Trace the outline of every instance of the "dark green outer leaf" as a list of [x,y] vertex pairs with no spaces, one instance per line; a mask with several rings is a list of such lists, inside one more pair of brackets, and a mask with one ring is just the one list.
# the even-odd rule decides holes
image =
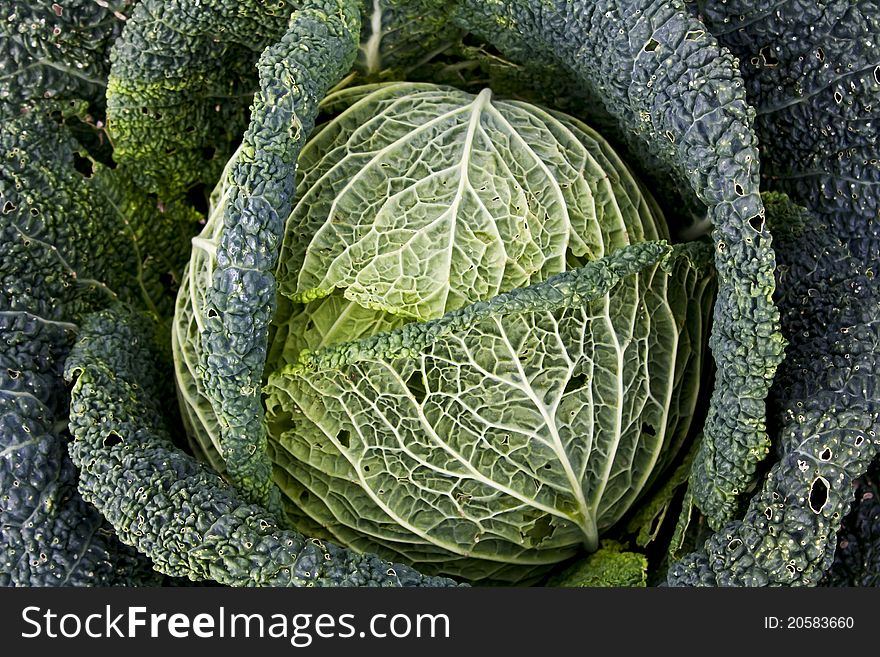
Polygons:
[[756,466],[770,447],[765,426],[765,398],[782,353],[783,341],[778,332],[778,313],[772,302],[774,259],[758,189],[758,154],[751,126],[753,113],[746,100],[734,59],[720,47],[700,22],[688,16],[681,2],[617,0],[536,2],[491,0],[486,2],[461,2],[463,24],[488,39],[514,60],[543,60],[561,66],[585,82],[625,130],[640,137],[651,155],[669,164],[708,207],[713,224],[719,285],[711,342],[718,373],[701,449],[696,459],[691,484],[699,506],[716,525],[731,517],[737,507],[737,497],[754,479]]
[[671,585],[816,585],[832,563],[840,523],[853,501],[853,481],[863,474],[880,450],[880,393],[877,386],[880,346],[880,295],[841,242],[821,223],[780,195],[767,195],[768,221],[778,241],[779,267],[778,303],[782,312],[783,330],[792,343],[773,387],[773,413],[778,422],[780,459],[771,470],[760,492],[753,498],[743,519],[728,524],[705,543],[703,549],[689,555],[669,569],[668,580]]
[[[125,186],[117,187],[108,172],[85,158],[67,132],[42,112],[34,111],[0,124],[0,343],[5,345],[0,357],[0,509],[0,584],[26,586],[156,584],[161,580],[148,561],[117,540],[111,528],[93,507],[85,503],[76,490],[77,473],[67,455],[66,429],[68,393],[62,377],[62,367],[83,314],[121,297],[142,305],[162,303],[146,299],[136,234],[148,242],[137,217],[152,225],[158,236],[165,235],[154,218],[155,208],[142,207],[126,220],[110,201],[124,197]],[[77,163],[93,168],[89,179],[76,168]]]
[[140,185],[168,199],[200,181],[212,186],[231,152],[233,143],[246,127],[248,105],[257,87],[255,64],[262,50],[282,36],[291,13],[303,3],[295,0],[143,0],[136,8],[111,53],[112,62],[107,92],[108,128],[113,139],[117,161],[128,164],[141,173]]
[[757,111],[755,126],[760,142],[762,183],[764,189],[785,191],[792,199],[823,219],[864,263],[880,260],[880,129],[880,5],[874,0],[728,0],[724,2],[699,0],[694,6],[715,36],[738,56],[748,98]]
[[202,336],[205,395],[212,403],[221,428],[221,449],[230,478],[247,499],[264,504],[276,513],[280,508],[280,495],[273,483],[261,402],[259,394],[267,349],[268,327],[276,308],[276,285],[273,272],[281,243],[284,223],[291,210],[295,186],[295,161],[314,125],[319,103],[329,89],[350,69],[355,56],[360,17],[359,5],[352,0],[316,1],[292,17],[288,31],[280,41],[266,50],[260,60],[260,91],[255,97],[251,125],[245,134],[241,154],[229,175],[233,187],[223,217],[224,229],[217,246],[217,260],[206,302],[205,328]]
[[33,101],[85,101],[103,105],[109,66],[109,48],[118,35],[135,0],[110,0],[98,3],[93,0],[69,0],[65,2],[2,0],[0,4],[0,93],[0,113],[17,113],[20,107]]
[[247,504],[211,469],[173,447],[164,421],[160,398],[163,383],[150,350],[153,326],[144,318],[119,307],[91,315],[84,324],[81,337],[65,364],[65,374],[74,384],[71,399],[70,427],[75,439],[71,446],[71,456],[81,470],[80,489],[86,499],[96,505],[125,541],[148,555],[162,572],[194,579],[212,579],[222,584],[238,586],[447,586],[455,584],[448,579],[424,577],[410,568],[346,550],[329,543],[306,539],[299,533],[279,529],[273,516],[260,506]]
[[833,564],[822,584],[829,586],[880,586],[880,462],[876,461],[873,468],[856,483],[855,492],[856,504],[851,513],[845,518],[842,529],[838,534],[838,543]]

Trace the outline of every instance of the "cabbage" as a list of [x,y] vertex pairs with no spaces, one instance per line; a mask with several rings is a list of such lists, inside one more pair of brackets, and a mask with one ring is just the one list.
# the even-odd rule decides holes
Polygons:
[[[488,88],[474,94],[437,84],[393,83],[338,89],[321,103],[325,119],[298,157],[296,204],[288,217],[276,272],[279,306],[273,320],[262,391],[274,481],[282,492],[285,513],[298,528],[363,551],[416,565],[424,572],[518,583],[584,550],[597,550],[600,534],[616,523],[677,453],[686,437],[697,399],[714,282],[707,243],[668,248],[666,224],[655,202],[601,136],[577,119],[524,102],[497,98]],[[231,187],[224,180],[214,192],[212,218],[194,243],[196,250],[178,300],[175,339],[181,397],[196,448],[222,470],[222,431],[199,383],[200,321],[214,266],[215,246]]]

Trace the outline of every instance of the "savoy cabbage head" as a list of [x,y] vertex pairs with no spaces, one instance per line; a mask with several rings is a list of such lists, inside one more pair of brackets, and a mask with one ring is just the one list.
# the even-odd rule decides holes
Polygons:
[[[604,138],[577,119],[519,101],[496,98],[488,87],[475,94],[436,84],[391,83],[343,88],[328,95],[320,107],[325,120],[298,155],[296,202],[286,222],[275,276],[280,302],[272,323],[261,394],[274,476],[293,524],[353,547],[418,565],[421,569],[477,579],[522,580],[599,543],[599,534],[617,522],[684,444],[697,399],[714,281],[707,243],[671,250],[658,240],[669,237],[661,210]],[[222,465],[222,430],[198,377],[206,355],[200,332],[231,186],[225,178],[215,191],[211,219],[194,243],[196,251],[179,296],[174,341],[183,407],[200,449]]]
[[875,0],[696,0],[256,0],[75,0],[46,6],[0,0],[0,315],[0,487],[0,584],[152,584],[169,575],[233,585],[450,585],[456,581],[705,585],[803,585],[876,582],[875,485],[880,405],[876,385],[880,292],[876,279],[880,14]]

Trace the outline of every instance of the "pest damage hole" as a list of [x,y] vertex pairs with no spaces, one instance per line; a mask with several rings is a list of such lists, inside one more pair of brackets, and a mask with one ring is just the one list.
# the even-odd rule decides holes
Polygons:
[[92,161],[86,158],[77,153],[73,153],[74,165],[74,169],[87,178],[91,177],[93,172],[93,166]]
[[424,402],[426,395],[426,391],[420,371],[416,370],[409,378],[406,384],[408,389],[418,404],[420,405]]
[[348,448],[350,444],[350,431],[343,429],[338,432],[336,438],[339,443],[345,448]]
[[764,220],[763,216],[759,215],[755,215],[749,219],[749,224],[752,228],[754,230],[759,233],[761,232],[764,226]]
[[103,441],[104,447],[108,447],[112,448],[123,443],[123,439],[118,433],[114,432],[109,432],[105,437]]
[[186,193],[186,200],[193,208],[203,216],[207,216],[209,209],[209,205],[208,200],[210,192],[204,183],[199,183],[188,189]]
[[774,55],[772,46],[765,46],[759,50],[759,54],[763,66],[770,68],[776,67],[779,63],[779,59]]
[[656,429],[652,426],[644,422],[641,428],[641,432],[643,435],[654,436],[656,435]]
[[165,291],[169,293],[169,294],[175,291],[177,286],[175,277],[173,273],[168,271],[159,273],[159,281]]
[[825,448],[820,454],[819,457],[821,460],[826,461],[830,460],[832,456],[832,452],[829,448]]
[[873,74],[873,76],[877,84],[880,84],[880,65],[879,65],[874,69]]
[[828,494],[829,490],[828,481],[823,477],[819,476],[814,479],[810,487],[809,500],[809,504],[811,509],[814,513],[819,514],[826,504],[828,500]]
[[658,41],[652,38],[647,43],[644,47],[644,51],[648,52],[652,52],[656,51],[659,46],[660,45]]
[[582,373],[569,378],[564,389],[564,394],[568,394],[584,388],[587,382],[586,374]]
[[735,188],[735,193],[739,196],[743,196],[744,194],[744,190],[742,186],[738,183],[735,183],[734,190]]
[[534,522],[532,527],[527,530],[522,537],[531,539],[531,543],[534,545],[538,545],[545,539],[553,534],[554,529],[551,521],[548,516],[543,516]]

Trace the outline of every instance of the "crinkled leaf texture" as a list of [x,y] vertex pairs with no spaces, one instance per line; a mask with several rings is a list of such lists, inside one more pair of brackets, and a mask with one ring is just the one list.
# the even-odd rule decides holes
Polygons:
[[655,242],[643,242],[532,286],[497,295],[427,322],[407,324],[400,329],[302,354],[298,362],[270,371],[264,391],[272,453],[280,485],[295,507],[344,544],[405,560],[426,571],[460,575],[473,580],[525,582],[583,549],[596,550],[600,533],[615,523],[676,453],[685,438],[696,399],[713,278],[707,273],[710,248],[705,243],[672,250]]
[[603,541],[599,550],[547,581],[549,586],[568,587],[646,587],[647,581],[648,561],[643,554],[625,550],[622,544],[612,541]]
[[165,295],[160,275],[177,276],[189,213],[170,208],[161,213],[153,201],[137,193],[122,171],[111,171],[91,160],[63,127],[38,108],[2,123],[0,130],[0,312],[0,340],[6,346],[0,355],[0,555],[0,583],[32,586],[154,584],[161,580],[148,561],[117,540],[111,527],[76,492],[77,473],[67,455],[67,391],[61,369],[85,313],[122,299],[149,309],[169,309],[170,296]]
[[167,200],[197,183],[213,184],[233,144],[246,127],[247,108],[258,85],[254,65],[263,49],[282,37],[292,12],[303,3],[293,0],[201,0],[142,0],[135,8],[121,36],[113,44],[107,94],[108,129],[114,143],[116,160],[139,171],[141,186]]
[[853,500],[853,480],[863,475],[880,450],[880,397],[877,390],[878,358],[880,351],[880,288],[828,227],[782,195],[767,195],[768,218],[779,245],[779,282],[777,300],[782,314],[783,330],[791,343],[773,389],[773,406],[778,432],[779,458],[741,520],[731,522],[713,536],[698,550],[672,566],[667,577],[671,585],[816,585],[833,562],[837,532]]
[[496,98],[488,88],[473,96],[451,87],[427,84],[397,83],[348,89],[328,96],[321,107],[336,114],[307,144],[297,164],[299,199],[288,219],[277,274],[280,293],[299,303],[326,296],[337,290],[361,306],[404,317],[425,320],[517,287],[537,282],[578,264],[596,259],[625,244],[667,237],[666,227],[659,212],[611,147],[595,131],[573,118],[521,102]]
[[77,104],[81,102],[103,105],[109,66],[109,49],[120,33],[134,0],[109,0],[102,2],[91,0],[69,0],[63,3],[41,2],[23,2],[19,0],[1,0],[0,5],[0,74],[0,114],[16,113],[20,106],[37,101],[52,101]]
[[692,5],[715,36],[737,55],[746,84],[747,97],[756,110],[755,128],[761,144],[761,168],[763,189],[784,191],[796,202],[814,212],[865,264],[880,260],[880,141],[880,55],[880,5],[874,0],[825,0],[821,2],[798,0],[729,0],[725,2],[699,1]]
[[446,586],[455,584],[447,579],[424,577],[411,568],[353,552],[279,528],[273,516],[262,507],[246,503],[218,474],[173,446],[165,423],[160,396],[164,383],[156,367],[156,355],[151,350],[155,328],[146,318],[119,307],[90,315],[83,324],[81,335],[65,364],[65,375],[73,384],[70,409],[71,456],[81,471],[79,487],[85,499],[97,506],[125,542],[144,552],[161,572],[197,580],[210,579],[230,586]]
[[272,274],[280,247],[283,222],[290,212],[295,182],[296,159],[315,122],[320,98],[348,71],[354,61],[359,30],[359,8],[354,1],[315,2],[292,15],[288,29],[281,40],[265,50],[259,61],[260,89],[254,99],[251,123],[243,138],[240,154],[227,172],[228,195],[222,207],[222,229],[212,242],[200,242],[211,254],[210,282],[204,293],[204,314],[200,314],[198,368],[201,390],[210,406],[220,432],[219,445],[227,474],[248,500],[262,504],[274,512],[280,512],[280,496],[271,481],[271,465],[267,453],[259,391],[266,351],[268,327],[276,307],[276,285]]
[[[622,248],[667,235],[659,210],[607,143],[581,121],[517,101],[496,99],[488,88],[475,95],[440,85],[396,83],[342,89],[320,105],[327,120],[303,149],[297,164],[298,201],[288,218],[276,274],[281,304],[274,321],[264,392],[275,477],[303,531],[319,527],[344,544],[417,563],[434,572],[520,581],[598,541],[598,532],[614,523],[682,445],[696,401],[708,310],[714,289],[704,246],[676,259],[674,268]],[[199,367],[204,355],[210,288],[221,258],[214,246],[229,233],[224,223],[237,190],[229,173],[242,165],[242,148],[214,195],[212,216],[198,240],[178,302],[174,336],[180,395],[191,436],[212,462],[230,468],[222,425]],[[383,409],[350,411],[362,418],[340,419],[363,391],[345,390],[348,368],[371,372],[352,375],[377,391],[380,407],[391,404],[380,424],[400,428],[397,434],[361,425]],[[275,375],[289,364],[295,368],[303,351],[327,347],[329,370],[301,385]],[[368,363],[346,360],[355,340],[395,329]],[[557,285],[581,289],[567,298],[539,282],[591,261],[602,262]],[[423,477],[405,474],[416,465],[392,462],[393,443],[408,444],[423,465]],[[596,284],[597,273],[640,261],[614,290]],[[338,399],[331,416],[290,421],[303,406],[318,408]],[[443,442],[440,461],[428,463],[420,452]],[[446,426],[452,414],[471,412],[467,426]],[[360,450],[385,453],[377,463],[363,465]],[[389,496],[395,478],[393,508],[378,508],[374,498]],[[361,465],[373,471],[370,484],[357,483]],[[497,521],[490,518],[493,502],[506,509]],[[499,454],[505,454],[507,465],[492,473]],[[537,466],[545,468],[537,481],[526,474]],[[441,462],[452,454],[461,462],[455,467]],[[325,433],[346,438],[326,444]]]
[[719,526],[737,512],[739,495],[754,482],[757,465],[770,450],[765,421],[765,399],[782,354],[783,341],[778,331],[778,312],[772,301],[775,259],[759,193],[759,155],[752,125],[754,113],[746,99],[736,61],[687,10],[680,0],[515,1],[460,2],[460,21],[516,61],[542,61],[579,78],[617,123],[621,133],[630,134],[677,180],[690,186],[707,209],[713,228],[719,285],[710,344],[716,364],[715,385],[700,450],[695,460],[691,482],[692,495],[713,525]]
[[841,530],[838,534],[838,542],[833,564],[821,584],[828,586],[880,586],[880,460],[876,460],[871,470],[856,483],[855,490],[856,503],[852,511],[845,519]]
[[[132,13],[120,38],[114,42],[107,95],[108,127],[114,141],[116,158],[142,171],[141,185],[167,199],[198,183],[214,185],[235,143],[247,127],[247,109],[260,85],[256,64],[262,51],[283,38],[291,15],[302,8],[333,14],[340,3],[329,1],[277,0],[141,0]],[[390,69],[405,71],[442,50],[462,30],[448,19],[453,4],[439,0],[352,0],[345,11],[351,19],[362,13],[364,21],[350,24],[361,44],[354,44],[357,59],[348,60],[340,51],[332,54],[327,62],[355,64],[355,73],[372,77],[383,75]],[[302,62],[318,60],[301,52]],[[312,75],[310,66],[295,75]],[[347,65],[338,77],[350,71]]]

